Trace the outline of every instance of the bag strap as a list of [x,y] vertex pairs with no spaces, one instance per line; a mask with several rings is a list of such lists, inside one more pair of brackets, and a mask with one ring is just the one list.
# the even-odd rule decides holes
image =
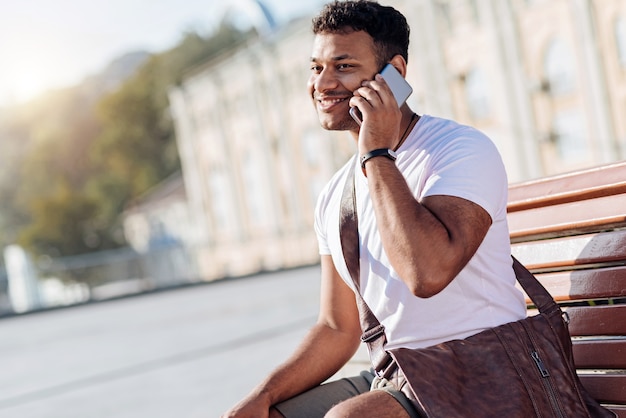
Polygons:
[[[355,185],[355,164],[351,164],[342,195],[340,213],[340,241],[345,262],[356,289],[356,295],[361,325],[363,333],[361,339],[368,344],[370,358],[375,369],[379,371],[383,369],[384,364],[389,362],[389,356],[383,351],[386,340],[384,329],[370,309],[362,296],[360,286],[360,257],[358,231],[358,218],[356,206]],[[518,282],[534,304],[538,309],[540,313],[547,314],[561,310],[549,293],[526,267],[521,264],[516,258],[512,256],[514,273]]]
[[360,286],[360,254],[358,232],[358,217],[356,207],[356,198],[354,176],[357,156],[355,156],[350,164],[348,176],[345,183],[341,200],[340,217],[340,240],[343,256],[356,290],[356,299],[362,331],[361,340],[367,344],[370,360],[374,369],[377,373],[385,369],[392,360],[383,348],[387,342],[384,327],[378,320],[362,297]]

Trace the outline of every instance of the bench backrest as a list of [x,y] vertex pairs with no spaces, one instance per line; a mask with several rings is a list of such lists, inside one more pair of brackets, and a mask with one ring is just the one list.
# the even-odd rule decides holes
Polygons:
[[575,362],[583,384],[593,396],[618,414],[622,418],[626,418],[626,162],[510,185],[509,191],[508,217],[513,255],[535,274],[569,316]]

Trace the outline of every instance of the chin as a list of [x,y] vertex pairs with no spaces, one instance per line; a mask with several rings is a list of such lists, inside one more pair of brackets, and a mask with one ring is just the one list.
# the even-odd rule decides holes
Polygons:
[[324,115],[320,115],[319,120],[321,125],[323,129],[333,131],[340,131],[353,130],[358,129],[358,125],[349,115],[345,118],[340,119],[329,117]]

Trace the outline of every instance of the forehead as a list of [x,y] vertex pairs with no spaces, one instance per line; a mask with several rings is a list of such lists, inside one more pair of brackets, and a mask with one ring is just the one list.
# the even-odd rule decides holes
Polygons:
[[316,61],[327,60],[335,60],[339,57],[349,57],[350,59],[365,60],[375,59],[374,43],[372,37],[367,33],[363,31],[352,31],[347,33],[321,33],[316,35],[313,43],[312,60]]

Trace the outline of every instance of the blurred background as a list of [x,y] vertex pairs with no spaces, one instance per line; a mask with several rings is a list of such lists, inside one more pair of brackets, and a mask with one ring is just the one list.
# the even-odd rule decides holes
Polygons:
[[[88,301],[265,270],[316,263],[316,253],[310,229],[312,214],[307,172],[300,173],[297,185],[305,187],[306,201],[293,192],[289,165],[301,164],[297,158],[270,166],[280,158],[276,148],[302,142],[281,126],[289,116],[282,113],[291,97],[303,96],[306,105],[299,110],[310,123],[314,121],[305,96],[308,38],[299,40],[298,48],[285,57],[272,53],[292,37],[296,27],[301,39],[312,13],[323,3],[316,1],[301,2],[244,0],[227,2],[207,1],[125,1],[86,3],[73,0],[54,2],[31,0],[17,4],[3,0],[0,25],[0,54],[3,63],[0,76],[0,247],[4,249],[0,272],[0,315]],[[199,95],[220,109],[188,103],[187,83],[197,84],[197,78],[216,81],[215,70],[230,72],[229,79],[200,87]],[[239,142],[250,143],[264,152],[240,154]],[[281,75],[290,71],[291,85],[281,87]],[[205,126],[189,126],[189,118],[200,117]],[[279,185],[271,169],[283,170]],[[253,63],[256,56],[264,61],[264,68]],[[206,158],[222,160],[223,169]],[[237,257],[243,251],[252,251],[248,257]],[[331,167],[317,177],[328,177]]]
[[[325,2],[314,0],[205,0],[15,1],[0,0],[0,249],[0,365],[31,363],[24,346],[34,343],[50,353],[50,345],[65,344],[62,353],[85,350],[76,334],[49,333],[45,343],[36,336],[61,324],[95,333],[97,321],[115,317],[119,305],[134,319],[142,318],[146,303],[155,303],[146,314],[173,351],[153,356],[178,364],[177,356],[195,347],[196,358],[209,359],[213,340],[171,342],[165,337],[179,326],[189,330],[189,337],[211,333],[214,325],[233,333],[230,341],[278,323],[259,319],[260,310],[289,328],[314,320],[317,291],[315,276],[318,260],[312,217],[317,195],[330,176],[356,149],[346,134],[321,130],[306,92],[311,44],[310,19]],[[415,91],[407,102],[419,113],[451,118],[483,130],[493,139],[503,156],[511,183],[622,160],[626,157],[626,1],[620,0],[384,0],[404,13],[411,26],[408,79]],[[11,388],[19,378],[32,382],[0,399],[0,411],[53,396],[56,389],[90,386],[93,376],[105,376],[125,361],[131,373],[141,355],[135,361],[121,354],[102,370],[79,370],[64,381],[42,382],[38,372],[56,361],[44,356],[30,374],[7,374],[0,387]],[[39,416],[145,416],[121,411],[69,415],[66,406]],[[221,391],[236,399],[251,387],[252,381]],[[92,344],[87,350],[110,349],[111,337]],[[131,333],[138,336],[148,328],[138,322]],[[181,319],[179,325],[166,326],[172,316]],[[279,302],[269,295],[284,292]],[[192,416],[165,412],[160,416]],[[271,312],[289,313],[275,318]]]

